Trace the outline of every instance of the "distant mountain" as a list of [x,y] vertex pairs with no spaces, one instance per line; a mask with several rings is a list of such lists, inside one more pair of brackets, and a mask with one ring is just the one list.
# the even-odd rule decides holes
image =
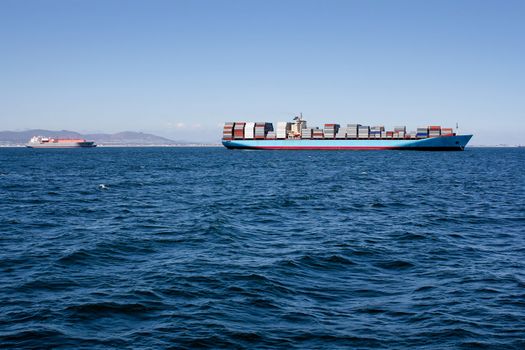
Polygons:
[[117,144],[120,145],[126,144],[127,145],[169,145],[180,144],[183,142],[178,142],[170,139],[147,133],[126,131],[112,134],[86,134],[82,137],[94,141],[98,144],[111,145]]
[[28,142],[31,137],[37,135],[50,137],[63,138],[81,138],[93,141],[99,145],[171,145],[182,144],[185,142],[179,142],[166,138],[150,134],[139,132],[133,132],[129,131],[110,134],[101,133],[97,134],[82,134],[77,132],[65,130],[58,131],[38,129],[32,129],[34,130],[20,131],[0,131],[0,145],[22,145]]

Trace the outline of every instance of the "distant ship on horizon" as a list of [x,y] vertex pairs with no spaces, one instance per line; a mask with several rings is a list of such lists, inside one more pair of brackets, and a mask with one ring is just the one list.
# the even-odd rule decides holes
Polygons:
[[87,148],[96,147],[95,141],[88,141],[84,139],[74,139],[56,138],[52,138],[41,136],[33,136],[26,145],[26,147],[31,148]]

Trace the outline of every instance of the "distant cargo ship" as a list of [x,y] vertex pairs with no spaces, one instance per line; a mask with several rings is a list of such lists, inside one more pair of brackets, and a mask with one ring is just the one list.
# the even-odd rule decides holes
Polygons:
[[226,122],[224,126],[222,144],[229,149],[255,149],[278,150],[421,150],[444,151],[459,151],[464,149],[473,135],[457,135],[452,128],[443,128],[439,126],[430,126],[418,129],[414,132],[407,132],[405,126],[396,127],[391,131],[386,131],[384,126],[369,126],[358,124],[348,124],[345,128],[337,124],[325,124],[323,128],[307,128],[307,122],[300,117],[296,117],[293,122],[278,122],[275,132],[272,123],[264,122]]
[[71,139],[51,138],[40,136],[33,136],[30,140],[26,145],[26,147],[31,148],[83,148],[96,147],[96,144],[92,141],[87,141],[84,139]]

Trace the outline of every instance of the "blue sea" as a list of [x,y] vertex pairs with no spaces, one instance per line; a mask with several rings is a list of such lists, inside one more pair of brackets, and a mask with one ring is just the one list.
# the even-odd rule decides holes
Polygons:
[[350,349],[525,349],[525,149],[468,149],[464,152],[340,151],[231,151],[221,148],[4,149],[0,149],[0,348],[99,349],[215,348]]

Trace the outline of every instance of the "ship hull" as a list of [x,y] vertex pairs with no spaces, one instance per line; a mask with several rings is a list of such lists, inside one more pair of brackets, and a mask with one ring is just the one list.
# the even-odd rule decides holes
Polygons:
[[457,136],[445,136],[420,139],[316,139],[285,139],[281,140],[277,139],[271,140],[223,140],[222,143],[227,149],[250,149],[273,150],[407,150],[430,151],[463,151],[473,135],[459,135]]
[[89,142],[67,143],[59,142],[61,143],[56,143],[34,144],[27,144],[26,147],[29,148],[92,148],[97,146],[93,142]]

